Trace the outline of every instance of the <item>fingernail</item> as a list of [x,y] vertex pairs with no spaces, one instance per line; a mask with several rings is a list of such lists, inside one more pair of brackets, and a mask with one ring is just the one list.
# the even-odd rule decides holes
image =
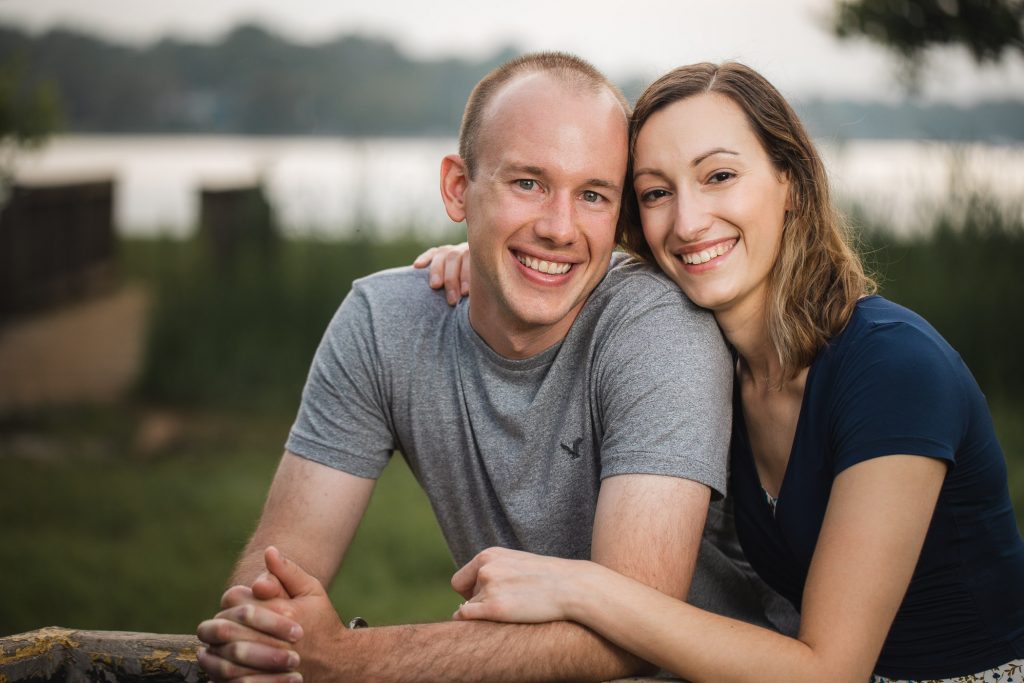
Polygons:
[[299,664],[299,655],[295,652],[290,652],[288,656],[287,664],[288,668],[296,668]]
[[440,277],[438,276],[431,276],[430,279],[430,285],[433,287],[437,287],[440,283]]
[[301,626],[295,625],[290,628],[289,637],[293,642],[299,640],[302,636],[303,632]]
[[289,675],[287,679],[289,683],[302,683],[303,679],[302,675],[298,673],[294,673]]

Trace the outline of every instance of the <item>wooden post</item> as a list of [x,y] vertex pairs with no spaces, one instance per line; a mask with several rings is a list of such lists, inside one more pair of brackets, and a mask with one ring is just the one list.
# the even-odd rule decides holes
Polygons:
[[246,248],[254,248],[262,258],[272,257],[277,241],[277,230],[272,210],[261,185],[234,187],[203,187],[200,191],[200,233],[207,240],[218,266],[224,268],[233,266]]

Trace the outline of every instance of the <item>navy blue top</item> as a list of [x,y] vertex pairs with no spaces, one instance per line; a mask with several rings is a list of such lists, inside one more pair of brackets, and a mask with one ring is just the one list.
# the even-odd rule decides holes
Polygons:
[[957,353],[922,317],[879,296],[861,299],[845,330],[821,350],[808,372],[797,429],[774,516],[762,491],[752,455],[737,391],[732,452],[732,482],[739,538],[750,561],[759,574],[798,608],[834,478],[846,468],[870,458],[894,454],[925,455],[948,461],[949,467],[915,572],[879,657],[875,673],[893,678],[943,678],[977,672],[1024,656],[1024,543],[1017,529],[1009,494],[1004,456],[996,438],[984,395]]

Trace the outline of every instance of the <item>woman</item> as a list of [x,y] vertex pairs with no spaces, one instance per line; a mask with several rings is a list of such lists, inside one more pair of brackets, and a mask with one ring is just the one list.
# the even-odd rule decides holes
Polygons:
[[[920,317],[874,294],[829,197],[824,167],[800,121],[781,95],[759,74],[740,64],[682,66],[653,83],[638,100],[630,129],[632,196],[625,201],[622,242],[639,256],[654,261],[696,303],[712,310],[737,359],[731,482],[739,537],[755,570],[801,610],[801,629],[796,639],[700,610],[591,562],[556,559],[496,548],[484,552],[454,575],[453,585],[468,598],[454,618],[531,622],[573,619],[626,649],[691,681],[851,681],[903,679],[1020,680],[1024,677],[1024,550],[1008,495],[1005,464],[982,393],[954,350]],[[434,257],[436,282],[448,263],[448,283],[458,288],[459,249]]]

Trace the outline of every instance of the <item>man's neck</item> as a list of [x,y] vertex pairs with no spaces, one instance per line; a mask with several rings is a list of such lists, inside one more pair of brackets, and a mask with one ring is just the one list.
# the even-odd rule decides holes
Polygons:
[[516,321],[502,320],[500,316],[492,316],[474,312],[473,301],[471,296],[468,313],[470,325],[479,337],[496,353],[506,358],[514,360],[523,360],[537,355],[561,342],[567,334],[585,302],[554,325],[529,325]]

